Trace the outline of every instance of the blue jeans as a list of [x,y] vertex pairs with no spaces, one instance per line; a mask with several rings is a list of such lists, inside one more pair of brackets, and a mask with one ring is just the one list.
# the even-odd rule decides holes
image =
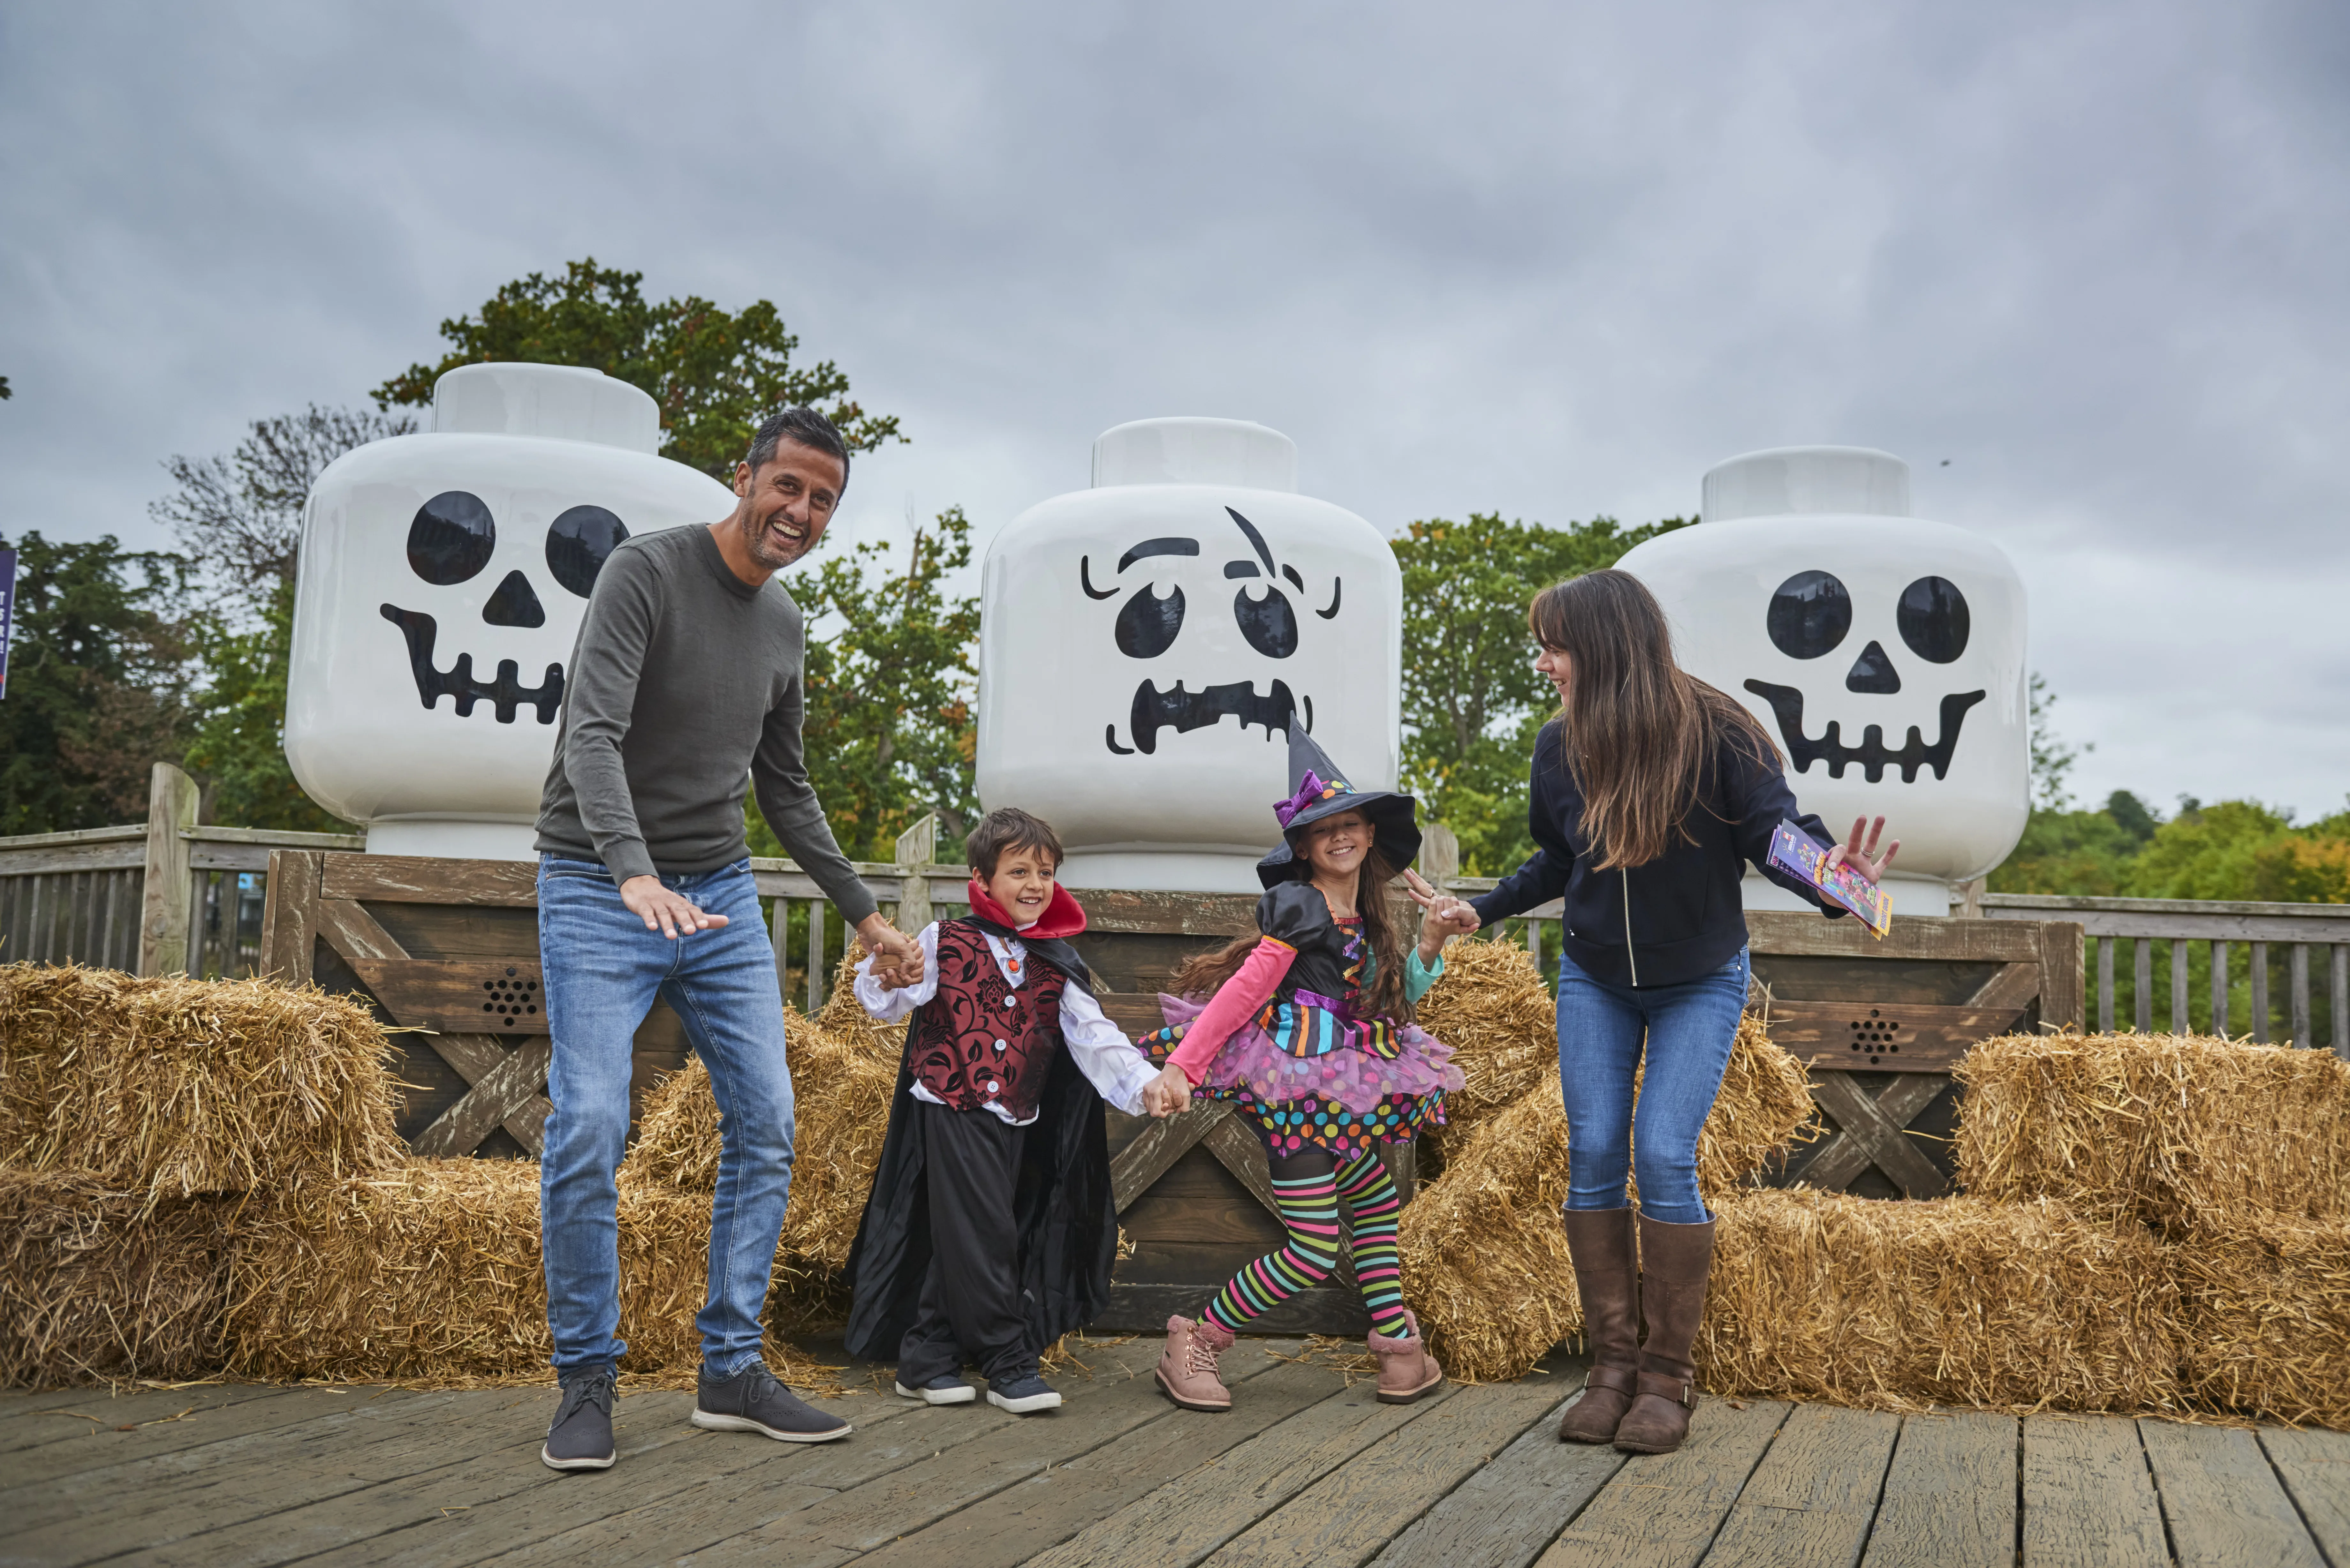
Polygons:
[[[1697,1224],[1711,1220],[1696,1184],[1697,1146],[1729,1060],[1749,983],[1750,957],[1743,950],[1711,974],[1677,985],[1635,989],[1599,982],[1562,955],[1556,1011],[1562,1088],[1570,1137],[1568,1207],[1578,1210],[1625,1207],[1627,1173],[1637,1174],[1642,1214],[1662,1222]],[[1642,1064],[1644,1039],[1647,1062],[1635,1111],[1635,1075]]]
[[728,926],[671,940],[651,930],[622,903],[616,882],[603,865],[542,855],[537,878],[540,945],[552,1050],[542,1168],[542,1234],[549,1321],[557,1375],[620,1358],[616,1173],[629,1129],[634,1035],[657,994],[671,1004],[710,1075],[723,1127],[709,1253],[706,1304],[697,1317],[705,1367],[715,1376],[732,1376],[761,1354],[763,1312],[790,1187],[795,1109],[779,981],[747,858],[710,873],[660,878],[707,912],[727,916]]

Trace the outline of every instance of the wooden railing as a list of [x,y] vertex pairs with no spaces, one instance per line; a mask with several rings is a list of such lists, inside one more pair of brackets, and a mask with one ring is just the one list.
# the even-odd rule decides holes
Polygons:
[[0,837],[0,961],[78,962],[149,975],[179,972],[232,976],[255,973],[268,857],[273,848],[359,849],[365,841],[353,836],[269,831],[202,825],[197,820],[197,785],[171,763],[154,764],[148,823],[63,833]]
[[[2350,1060],[2350,905],[2089,898],[1989,894],[1981,899],[1984,918],[2078,920],[2095,950],[2096,1028],[2109,1033],[2116,1021],[2117,979],[2126,990],[2131,1025],[2143,1032],[2155,1027],[2158,968],[2168,971],[2167,1026],[2172,1033],[2189,1033],[2199,1020],[2211,1034],[2229,1035],[2240,1021],[2254,1042],[2282,1041],[2302,1046],[2325,1044]],[[2283,1008],[2273,1007],[2279,961],[2283,968]],[[2328,1015],[2321,1030],[2313,1002],[2322,999]],[[2313,966],[2318,969],[2325,991],[2314,994]],[[2240,981],[2246,1008],[2234,1007]]]

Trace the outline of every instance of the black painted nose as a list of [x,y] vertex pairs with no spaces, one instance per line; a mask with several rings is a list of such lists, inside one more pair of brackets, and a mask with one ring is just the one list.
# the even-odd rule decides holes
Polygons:
[[524,575],[517,569],[509,572],[485,603],[483,613],[484,621],[492,625],[536,628],[545,625],[546,618],[543,606]]
[[1849,691],[1887,695],[1900,691],[1899,678],[1880,642],[1871,639],[1848,672],[1846,684]]

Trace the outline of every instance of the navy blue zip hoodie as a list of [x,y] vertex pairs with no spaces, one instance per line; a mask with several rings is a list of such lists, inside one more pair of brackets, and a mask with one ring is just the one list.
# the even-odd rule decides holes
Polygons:
[[1739,887],[1745,861],[1835,918],[1846,911],[1825,901],[1807,883],[1767,865],[1770,839],[1781,821],[1793,821],[1821,841],[1836,842],[1815,815],[1802,815],[1775,758],[1757,759],[1749,748],[1718,733],[1711,765],[1682,825],[1695,843],[1675,832],[1664,855],[1639,867],[1595,871],[1580,788],[1560,763],[1560,725],[1555,721],[1540,732],[1531,768],[1530,828],[1538,852],[1491,892],[1470,901],[1486,926],[1564,896],[1565,950],[1585,972],[1606,983],[1649,988],[1693,981],[1728,963],[1748,941]]

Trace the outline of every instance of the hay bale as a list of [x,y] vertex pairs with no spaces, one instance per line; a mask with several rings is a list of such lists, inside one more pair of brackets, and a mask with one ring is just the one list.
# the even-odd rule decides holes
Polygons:
[[[1471,1381],[1520,1376],[1554,1345],[1581,1328],[1579,1306],[1558,1211],[1566,1196],[1568,1133],[1554,1066],[1518,1101],[1482,1119],[1465,1141],[1452,1146],[1443,1172],[1404,1210],[1399,1236],[1405,1290],[1446,1365]],[[1813,1123],[1813,1109],[1802,1065],[1770,1041],[1759,1019],[1742,1019],[1723,1084],[1699,1142],[1698,1179],[1708,1204],[1718,1206]]]
[[87,1171],[31,1172],[0,1169],[0,1385],[42,1386],[129,1378],[192,1379],[218,1366],[229,1284],[224,1200],[151,1200],[144,1192],[118,1190]]
[[1974,1046],[1956,1072],[1965,1087],[1956,1142],[1957,1180],[1972,1195],[2012,1200],[2054,1197],[2086,1217],[2140,1220],[2166,1234],[2183,1233],[2207,1217],[2259,1211],[2316,1220],[2350,1220],[2350,1065],[2328,1053],[2196,1035],[2008,1035]]
[[1451,1048],[1466,1081],[1463,1088],[1446,1095],[1447,1125],[1436,1134],[1447,1154],[1464,1146],[1471,1131],[1546,1081],[1555,1083],[1557,1051],[1555,1008],[1541,974],[1523,948],[1506,942],[1459,940],[1444,950],[1445,972],[1421,999],[1416,1010],[1419,1023]]
[[397,1164],[404,1153],[391,1121],[395,1095],[385,1036],[367,1010],[350,1000],[253,980],[139,979],[115,971],[27,963],[0,967],[0,1165],[41,1171],[88,1169],[113,1191],[135,1190],[152,1199],[304,1187]]
[[[460,1158],[424,1161],[344,1181],[305,1201],[252,1205],[238,1221],[224,1362],[235,1374],[266,1379],[393,1380],[455,1385],[546,1379],[550,1348],[539,1238],[539,1168],[534,1162]],[[710,1218],[708,1195],[624,1179],[619,1207],[621,1336],[630,1345],[625,1370],[689,1376],[700,1358],[693,1321],[705,1297]],[[767,1360],[781,1376],[806,1382],[812,1362],[770,1339]],[[789,1296],[798,1276],[779,1268],[772,1294]]]
[[1932,1404],[2010,1409],[2151,1410],[2179,1407],[2178,1297],[2153,1237],[2140,1226],[2094,1224],[2049,1201],[2008,1205],[1969,1197],[1918,1202],[1872,1200],[1808,1189],[1754,1189],[1731,1194],[1719,1203],[1716,1257],[1697,1355],[1701,1385],[1711,1391],[1823,1399],[1866,1407],[1905,1409]]
[[2167,1253],[2179,1291],[2183,1374],[2188,1390],[2198,1402],[2213,1409],[2350,1431],[2350,1222],[2254,1214],[2205,1216]]
[[[794,1180],[783,1233],[783,1251],[798,1263],[819,1272],[844,1268],[879,1157],[899,1063],[894,1039],[882,1054],[863,1031],[846,1038],[786,1009],[796,1108]],[[665,1080],[648,1096],[637,1142],[622,1171],[643,1184],[706,1194],[715,1189],[721,1120],[705,1066],[697,1058]]]

